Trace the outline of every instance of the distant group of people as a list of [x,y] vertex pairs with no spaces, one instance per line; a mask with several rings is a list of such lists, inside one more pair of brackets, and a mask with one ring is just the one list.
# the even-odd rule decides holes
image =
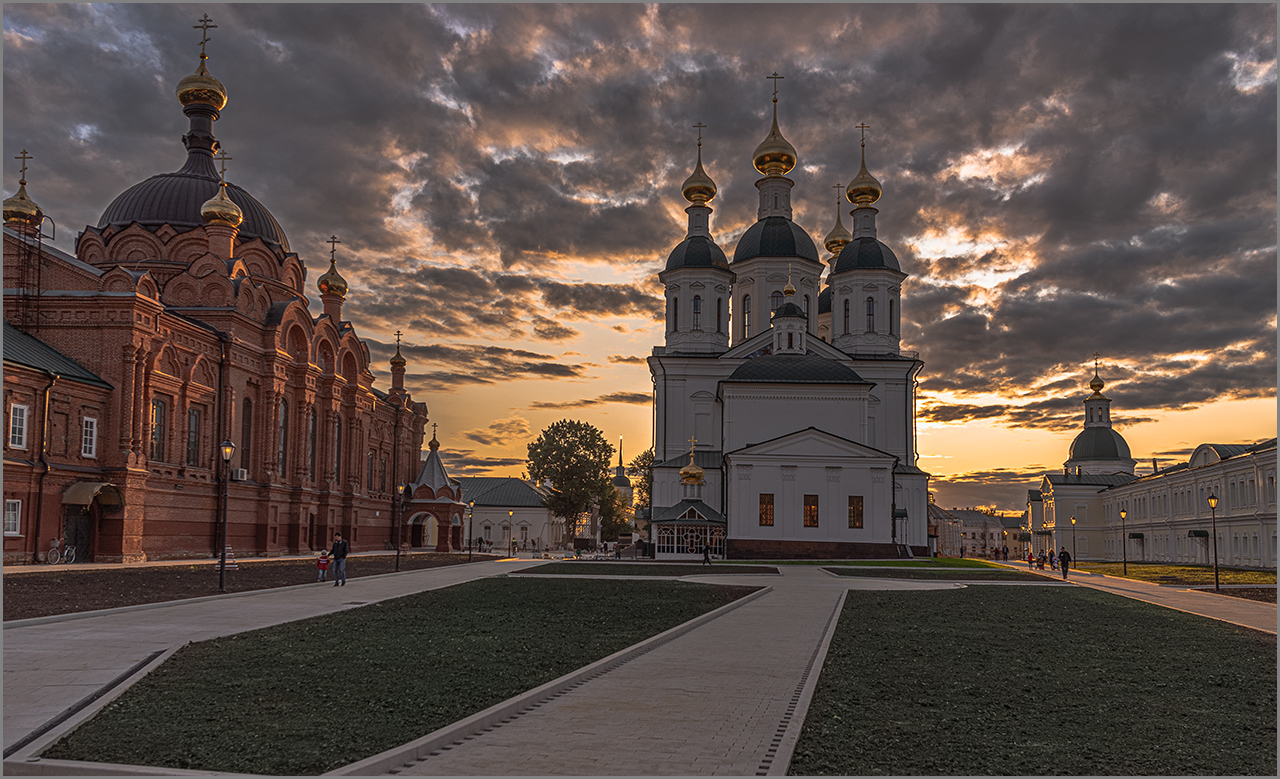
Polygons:
[[1063,580],[1068,579],[1068,573],[1072,560],[1071,556],[1064,545],[1058,553],[1051,549],[1042,552],[1037,556],[1032,551],[1028,552],[1027,562],[1029,568],[1034,568],[1038,570],[1044,570],[1047,562],[1051,570],[1061,570]]

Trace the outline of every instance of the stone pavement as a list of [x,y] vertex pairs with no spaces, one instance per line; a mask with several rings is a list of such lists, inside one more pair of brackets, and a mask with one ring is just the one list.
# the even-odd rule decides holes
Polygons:
[[5,623],[3,633],[3,744],[7,754],[10,747],[150,657],[185,644],[328,613],[391,598],[505,572],[529,563],[512,561],[465,564],[354,579],[341,588],[320,583],[172,603],[77,614]]
[[[1067,582],[1170,608],[1275,634],[1277,633],[1277,604],[1268,603],[1170,585],[1163,585],[1070,569]],[[1052,571],[1047,566],[1044,571],[1034,570],[1030,572],[1061,582],[1061,571]],[[1024,563],[1001,563],[1016,570],[1028,571]]]

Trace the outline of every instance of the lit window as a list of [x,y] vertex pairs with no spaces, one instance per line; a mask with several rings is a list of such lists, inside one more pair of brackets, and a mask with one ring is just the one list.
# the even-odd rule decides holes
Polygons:
[[21,500],[5,500],[4,515],[4,535],[11,536],[20,534],[21,511]]
[[848,496],[848,527],[852,529],[858,529],[863,528],[863,496]]
[[749,338],[751,334],[750,332],[751,326],[751,295],[746,295],[743,299],[743,335],[744,339]]
[[762,526],[774,526],[774,494],[761,493],[759,496],[759,524]]
[[10,447],[21,449],[27,448],[27,422],[29,407],[26,405],[12,404],[10,408],[10,434],[9,443]]
[[804,495],[804,508],[803,523],[805,527],[819,527],[819,495]]
[[96,452],[98,419],[86,417],[82,421],[82,449],[81,453],[82,457],[91,458],[96,458]]

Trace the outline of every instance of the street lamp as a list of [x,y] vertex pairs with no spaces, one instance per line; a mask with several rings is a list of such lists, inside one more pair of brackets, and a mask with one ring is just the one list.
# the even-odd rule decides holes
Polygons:
[[1127,511],[1123,508],[1118,512],[1122,521],[1122,533],[1123,575],[1127,575],[1127,540],[1125,526],[1125,520],[1127,516]]
[[469,537],[468,546],[468,562],[472,562],[472,551],[474,544],[474,531],[473,516],[475,501],[473,500],[468,503],[468,525],[469,529],[468,533]]
[[395,559],[395,571],[400,572],[401,537],[402,533],[400,524],[403,505],[403,497],[406,489],[406,485],[402,483],[397,486],[397,504],[395,510],[395,521],[393,522],[395,550],[396,554]]
[[1216,525],[1216,508],[1218,501],[1217,495],[1211,492],[1208,497],[1207,501],[1211,509],[1211,516],[1213,539],[1213,557],[1215,585],[1215,592],[1220,592],[1218,562]]
[[514,512],[513,509],[508,511],[509,518],[508,522],[509,528],[509,537],[511,552],[510,556],[514,557],[516,555],[515,548],[516,546],[514,536],[513,516]]
[[222,462],[222,476],[223,488],[222,501],[220,558],[219,575],[219,593],[225,593],[225,579],[228,511],[229,493],[229,464],[234,454],[236,447],[234,443],[229,440],[225,440],[218,446]]
[[1077,556],[1076,535],[1076,529],[1075,527],[1077,520],[1073,515],[1070,519],[1072,527],[1073,536],[1072,563],[1074,564],[1078,564]]

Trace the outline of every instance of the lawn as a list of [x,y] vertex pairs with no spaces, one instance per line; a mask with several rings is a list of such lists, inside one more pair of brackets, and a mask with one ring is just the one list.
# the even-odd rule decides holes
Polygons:
[[824,569],[832,573],[843,576],[886,578],[980,581],[1031,581],[1044,584],[1050,581],[1039,575],[1005,568],[978,569],[882,568],[860,568],[849,566],[832,566]]
[[593,576],[605,575],[628,576],[652,576],[675,577],[699,575],[746,574],[779,574],[778,570],[772,566],[740,565],[718,565],[710,567],[701,564],[683,563],[664,564],[660,563],[645,564],[641,563],[575,562],[556,562],[518,571],[522,574],[582,575]]
[[798,775],[1276,775],[1276,636],[1084,588],[978,587],[940,591],[850,591],[788,771]]
[[[1212,566],[1128,562],[1128,574],[1122,574],[1124,566],[1119,562],[1083,562],[1075,566],[1079,570],[1163,584],[1187,585],[1213,585],[1214,575]],[[1259,570],[1218,567],[1220,584],[1277,584],[1277,574],[1275,570]]]
[[756,587],[730,587],[663,581],[495,578],[427,592],[330,615],[188,645],[42,756],[53,758],[275,775],[317,775],[407,742],[572,671],[754,591]]

